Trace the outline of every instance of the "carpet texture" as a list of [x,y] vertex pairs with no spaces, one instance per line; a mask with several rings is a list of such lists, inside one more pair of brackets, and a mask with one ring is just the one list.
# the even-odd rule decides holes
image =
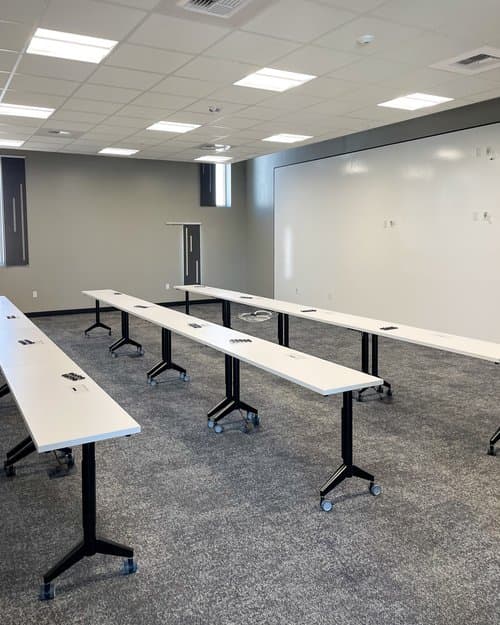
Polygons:
[[[387,340],[380,340],[380,373],[393,384],[394,400],[354,403],[354,457],[357,464],[374,474],[384,493],[378,497],[369,495],[365,481],[350,479],[330,495],[335,504],[332,513],[320,512],[318,489],[340,463],[340,397],[324,398],[244,364],[241,368],[241,397],[259,409],[262,427],[247,435],[234,426],[218,436],[206,428],[206,412],[224,396],[224,355],[173,335],[173,359],[188,370],[192,381],[184,382],[170,371],[155,388],[146,385],[145,372],[160,359],[160,329],[131,317],[131,336],[144,344],[145,356],[137,358],[127,347],[113,360],[106,347],[119,336],[120,314],[105,313],[102,320],[113,327],[113,338],[98,330],[86,340],[82,332],[92,321],[90,314],[40,318],[34,321],[142,425],[141,435],[96,444],[99,534],[135,547],[139,570],[133,577],[119,576],[120,559],[101,556],[86,559],[56,580],[56,600],[42,604],[36,599],[41,575],[80,539],[80,449],[76,449],[77,471],[68,477],[49,481],[46,470],[55,463],[52,454],[33,455],[19,463],[16,478],[0,477],[2,531],[0,539],[0,622],[28,625],[382,625],[490,625],[499,623],[499,498],[500,458],[486,455],[487,440],[499,424],[500,369],[493,364]],[[291,347],[359,369],[360,341],[358,333],[290,318]],[[2,455],[27,434],[10,396],[0,399]],[[237,319],[238,308],[233,306],[233,328],[276,341],[276,317],[258,325]],[[192,306],[192,315],[220,322],[220,305]]]

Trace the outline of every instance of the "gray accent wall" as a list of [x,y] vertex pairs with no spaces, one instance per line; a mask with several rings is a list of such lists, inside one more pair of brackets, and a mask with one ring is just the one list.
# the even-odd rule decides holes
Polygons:
[[[166,226],[164,222],[201,222],[203,281],[238,289],[246,288],[246,256],[245,163],[233,165],[233,199],[231,208],[199,206],[199,166],[193,163],[116,158],[37,152],[15,152],[26,156],[26,170],[29,246],[29,265],[24,267],[0,267],[0,294],[8,296],[25,312],[84,308],[94,304],[79,293],[83,289],[115,288],[152,301],[170,301],[183,299],[174,289],[166,290],[165,285],[182,283],[182,226]],[[33,299],[33,291],[38,291],[38,298]]]
[[[270,297],[274,297],[274,174],[275,168],[392,144],[482,125],[500,122],[500,98],[420,117],[395,124],[384,126],[322,142],[279,152],[257,158],[247,162],[246,188],[247,216],[247,245],[249,262],[247,266],[246,281],[248,292]],[[304,211],[308,210],[308,206],[304,206]]]

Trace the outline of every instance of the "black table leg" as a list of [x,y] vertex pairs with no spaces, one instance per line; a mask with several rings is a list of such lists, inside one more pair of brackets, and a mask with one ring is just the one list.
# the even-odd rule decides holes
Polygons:
[[236,410],[241,410],[246,412],[245,421],[245,431],[248,431],[248,424],[251,423],[254,427],[260,425],[260,420],[257,409],[254,408],[240,399],[240,361],[236,358],[226,355],[225,358],[225,375],[226,397],[208,412],[208,427],[218,433],[222,433],[224,429],[223,425],[218,422]]
[[129,333],[129,313],[122,311],[121,314],[121,326],[122,334],[121,338],[114,342],[109,348],[110,353],[114,356],[116,356],[116,350],[124,345],[128,344],[136,347],[139,355],[143,355],[144,353],[142,345],[135,341],[130,338]]
[[190,303],[189,292],[186,291],[185,294],[185,314],[189,315],[190,313]]
[[83,332],[87,337],[89,332],[96,328],[103,328],[107,330],[109,335],[111,336],[111,328],[100,321],[100,301],[96,299],[95,306],[95,323],[88,328]]
[[278,341],[281,346],[289,347],[289,315],[284,313],[278,313]]
[[10,393],[10,389],[8,385],[9,384],[2,384],[4,385],[0,386],[0,398],[5,396]]
[[147,380],[149,384],[155,384],[155,378],[164,371],[171,369],[179,372],[181,379],[188,381],[189,377],[187,374],[186,369],[178,365],[172,361],[172,336],[171,331],[163,327],[161,331],[162,335],[162,360],[159,362],[147,372]]
[[231,302],[223,300],[222,303],[222,319],[223,325],[224,327],[231,328]]
[[4,470],[7,476],[10,477],[14,476],[16,472],[14,464],[32,453],[37,449],[30,435],[18,444],[7,453],[7,458],[4,462]]
[[51,599],[55,596],[53,580],[85,557],[89,557],[98,553],[116,556],[125,558],[123,573],[127,574],[136,573],[137,566],[133,558],[133,550],[129,547],[96,536],[96,478],[95,455],[95,442],[82,445],[82,514],[83,540],[76,545],[70,552],[43,576],[43,583],[40,590],[40,600],[46,600]]
[[492,436],[489,442],[489,445],[488,454],[494,456],[496,455],[496,450],[495,446],[498,441],[499,439],[500,441],[500,426]]
[[347,478],[358,477],[366,480],[370,482],[369,490],[374,495],[380,494],[381,490],[379,486],[374,483],[374,476],[364,470],[353,464],[353,453],[352,449],[353,443],[353,431],[352,416],[353,412],[352,399],[352,391],[343,392],[343,405],[341,415],[341,442],[342,458],[343,462],[335,472],[320,489],[320,507],[325,511],[330,511],[333,506],[332,502],[325,499],[326,495]]
[[[369,344],[370,335],[366,332],[362,332],[361,366],[361,370],[365,373],[370,374],[376,377],[379,377],[378,368],[379,370],[378,357],[378,335],[371,335],[371,372],[370,369],[370,342]],[[374,389],[379,395],[382,400],[384,392],[384,387],[387,388],[387,397],[392,397],[392,388],[390,383],[383,379],[382,385]],[[362,402],[363,395],[371,389],[365,388],[357,392],[357,400]]]

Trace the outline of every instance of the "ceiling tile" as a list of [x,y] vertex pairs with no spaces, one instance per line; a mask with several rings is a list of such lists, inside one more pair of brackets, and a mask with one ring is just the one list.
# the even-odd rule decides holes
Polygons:
[[355,13],[348,11],[314,3],[306,0],[281,0],[261,12],[244,25],[243,29],[249,31],[273,36],[279,33],[280,37],[303,43],[308,42],[320,36],[330,30],[356,17]]
[[150,15],[135,31],[129,39],[131,42],[145,45],[195,54],[201,52],[229,32],[229,28],[175,18],[155,13]]
[[10,75],[8,72],[0,72],[0,86],[2,89],[5,85]]
[[[366,16],[361,17],[339,27],[315,41],[315,44],[364,56],[372,54],[388,48],[399,48],[403,43],[423,34],[423,30],[389,22],[376,17]],[[356,41],[361,35],[370,34],[376,37],[371,44],[361,45]]]
[[105,101],[127,103],[137,97],[141,92],[137,90],[127,89],[116,87],[109,87],[102,85],[87,84],[81,86],[75,93],[75,97],[80,98],[92,99]]
[[[64,129],[66,130],[78,132],[85,132],[91,129],[96,124],[92,123],[77,122],[73,122],[66,121],[64,124]],[[61,128],[61,125],[56,122],[58,121],[52,121],[50,118],[47,122],[42,125],[43,128],[49,129],[53,129],[57,130]]]
[[2,0],[1,5],[1,19],[7,21],[18,21],[23,23],[32,24],[38,21],[46,9],[46,0]]
[[105,65],[108,65],[167,74],[174,71],[186,63],[194,57],[184,53],[157,49],[145,46],[123,43],[116,48],[105,60]]
[[101,2],[97,2],[90,0],[50,0],[47,10],[41,22],[41,26],[45,28],[111,39],[122,40],[145,16],[146,12]]
[[273,108],[262,106],[256,105],[248,107],[245,111],[245,114],[250,118],[262,120],[268,120],[275,119],[282,114],[280,110]]
[[445,83],[439,87],[439,92],[435,95],[440,95],[445,97],[458,98],[464,97],[489,90],[494,89],[496,85],[493,82],[486,80],[484,73],[479,76],[458,76],[454,79]]
[[152,10],[156,8],[160,1],[161,0],[98,0],[101,1],[109,1],[126,6],[143,10],[148,11]]
[[[97,124],[102,122],[106,117],[106,115],[88,112],[64,110],[65,109],[60,109],[52,115],[50,119],[53,121],[63,122],[67,121],[76,122],[83,122]],[[64,128],[64,125],[61,126]]]
[[219,119],[217,124],[221,124],[225,127],[232,129],[244,129],[249,128],[255,126],[259,124],[261,120],[249,118],[242,116],[231,115],[227,115]]
[[252,33],[241,31],[233,32],[206,50],[205,55],[267,66],[276,59],[291,52],[297,48],[299,44],[284,40]]
[[10,72],[13,68],[18,56],[15,52],[5,51],[0,50],[0,71],[8,71]]
[[[21,51],[27,42],[32,32],[32,26],[29,24],[25,24],[0,21],[0,43],[2,50]],[[3,7],[0,7],[0,19],[3,19]]]
[[94,73],[87,82],[92,83],[113,86],[130,88],[142,90],[147,90],[162,79],[162,75],[141,71],[113,67],[101,66]]
[[258,65],[250,65],[226,60],[210,58],[203,56],[199,56],[185,65],[176,72],[176,75],[192,78],[206,80],[212,80],[218,82],[234,82],[259,69]]
[[336,7],[347,9],[358,12],[364,12],[372,10],[386,2],[388,0],[319,0],[322,4],[326,4],[331,6]]
[[60,110],[80,111],[87,112],[100,113],[108,115],[113,113],[120,109],[123,105],[121,103],[101,101],[84,99],[73,97],[66,101]]
[[218,85],[211,81],[205,81],[185,78],[178,76],[169,76],[153,87],[152,91],[163,93],[167,93],[186,96],[201,97],[207,96],[215,91]]
[[88,63],[28,54],[24,54],[16,71],[22,74],[75,81],[81,82],[88,78],[95,70],[95,65]]
[[66,96],[70,95],[79,85],[79,83],[70,81],[53,79],[49,78],[23,75],[21,74],[15,74],[12,81],[11,80],[10,88],[16,91],[27,91],[35,93],[42,93]]
[[134,105],[145,106],[145,107],[150,106],[154,108],[161,108],[173,110],[177,110],[185,107],[194,102],[196,98],[175,95],[171,94],[164,94],[160,93],[146,92],[134,100]]
[[293,93],[297,95],[309,95],[326,98],[335,98],[358,87],[358,83],[325,77],[321,77],[293,89]]
[[266,100],[265,105],[268,107],[287,110],[295,110],[321,103],[323,99],[312,96],[294,95],[293,90],[285,94],[276,95]]
[[135,104],[129,104],[120,109],[119,114],[124,116],[133,117],[147,121],[150,120],[151,123],[160,119],[162,115],[169,115],[175,111],[169,111],[164,108],[156,108],[144,106],[140,106]]
[[343,80],[367,83],[377,83],[381,81],[393,79],[403,75],[409,71],[409,66],[394,61],[384,60],[371,56],[334,71],[329,76]]
[[63,96],[28,92],[24,91],[16,91],[12,89],[8,89],[2,101],[6,103],[35,106],[53,108],[57,108],[67,99]]
[[218,98],[223,101],[239,103],[248,105],[255,104],[265,101],[271,96],[273,92],[232,85],[224,88],[218,89],[211,94],[214,97]]
[[347,52],[328,50],[328,49],[310,45],[311,46],[305,46],[273,63],[274,68],[303,73],[308,73],[318,76],[350,64],[360,60],[360,56]]
[[114,115],[107,118],[104,123],[108,125],[112,125],[119,128],[130,129],[130,132],[145,129],[147,122],[142,119],[134,117],[129,117],[119,114],[121,115]]

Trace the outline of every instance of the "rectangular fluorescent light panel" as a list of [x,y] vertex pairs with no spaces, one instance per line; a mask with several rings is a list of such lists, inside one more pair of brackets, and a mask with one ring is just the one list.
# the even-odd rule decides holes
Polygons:
[[412,111],[423,108],[435,106],[453,100],[453,98],[444,97],[421,93],[414,93],[378,104],[378,106]]
[[280,134],[273,135],[266,138],[262,139],[262,141],[274,142],[285,143],[293,143],[303,141],[314,137],[311,136],[301,135],[282,133]]
[[228,161],[232,160],[232,157],[225,156],[209,155],[203,155],[205,156],[201,156],[194,159],[196,161],[212,163],[224,163]]
[[136,154],[140,150],[134,149],[116,148],[110,147],[102,149],[97,153],[106,155],[125,156],[130,156]]
[[52,108],[47,108],[14,104],[0,103],[0,115],[2,115],[46,119],[56,110]]
[[269,68],[263,68],[255,72],[234,83],[234,85],[254,88],[279,92],[283,92],[291,88],[299,86],[315,78],[315,75],[302,74]]
[[177,133],[185,133],[193,130],[200,127],[200,125],[195,124],[160,121],[148,127],[147,130],[151,130],[168,132]]
[[0,137],[0,147],[7,147],[16,148],[21,147],[24,143],[25,142],[21,140],[17,140],[1,139]]
[[53,30],[38,28],[35,33],[27,49],[27,53],[91,63],[100,63],[118,43],[117,41],[64,32]]

